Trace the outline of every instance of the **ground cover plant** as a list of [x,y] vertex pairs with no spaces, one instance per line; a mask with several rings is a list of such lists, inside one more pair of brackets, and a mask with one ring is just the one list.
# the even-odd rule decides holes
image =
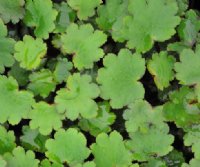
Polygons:
[[0,0],[0,167],[200,167],[200,25],[200,14],[198,8],[199,0],[96,0]]

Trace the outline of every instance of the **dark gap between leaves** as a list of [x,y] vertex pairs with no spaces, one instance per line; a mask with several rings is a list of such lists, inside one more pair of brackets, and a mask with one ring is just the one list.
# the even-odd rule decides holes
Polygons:
[[168,125],[170,129],[170,135],[171,133],[174,137],[174,143],[172,144],[175,149],[181,152],[182,152],[186,162],[188,163],[194,156],[194,155],[191,151],[191,147],[188,147],[184,146],[184,144],[183,137],[185,133],[184,133],[183,129],[179,128],[177,128],[177,126],[172,122],[168,122]]
[[27,125],[28,127],[29,125],[30,120],[26,119],[22,119],[17,125],[13,125],[9,124],[9,130],[10,130],[14,131],[16,139],[16,143],[17,145],[21,145],[20,142],[20,138],[23,134],[22,129],[22,127]]
[[144,75],[140,81],[141,81],[144,87],[145,91],[145,100],[146,100],[153,106],[161,105],[163,103],[159,100],[158,95],[158,91],[156,85],[154,83],[153,79],[151,75],[148,71],[147,69]]
[[126,130],[125,125],[125,120],[123,118],[123,114],[125,109],[120,109],[116,110],[116,109],[114,110],[110,110],[115,113],[116,116],[116,120],[115,121],[111,126],[112,131],[115,130],[119,132],[123,137],[124,141],[125,139],[129,139],[129,136]]
[[189,0],[189,9],[195,9],[200,10],[200,1],[198,0]]

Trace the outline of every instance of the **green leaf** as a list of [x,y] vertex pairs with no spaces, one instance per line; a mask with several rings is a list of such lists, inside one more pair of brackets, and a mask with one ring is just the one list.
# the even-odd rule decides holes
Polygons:
[[200,102],[200,84],[196,84],[194,88],[194,91],[197,97],[198,102]]
[[66,117],[70,119],[70,120],[74,120],[78,118],[80,114],[83,118],[94,118],[97,114],[98,107],[96,103],[93,99],[95,99],[99,94],[99,89],[97,85],[93,83],[91,77],[88,75],[80,75],[79,73],[75,73],[75,74],[68,77],[67,84],[67,88],[63,88],[58,91],[57,92],[57,96],[55,97],[55,101],[57,109],[59,113],[65,113]]
[[183,42],[184,44],[188,46],[192,46],[196,43],[198,35],[198,33],[200,29],[200,23],[199,18],[194,10],[190,10],[188,11],[187,11],[186,15],[186,19],[183,19],[178,27],[178,33],[180,38]]
[[[52,40],[52,44],[55,48],[60,49],[63,47],[63,44],[61,40],[61,34],[58,34],[54,35]],[[65,52],[63,50],[60,51]]]
[[169,43],[168,47],[167,48],[168,51],[178,52],[176,53],[181,54],[184,49],[189,49],[190,47],[186,45],[182,42],[176,42],[172,43]]
[[9,71],[8,75],[11,76],[16,79],[20,87],[21,86],[25,86],[29,81],[29,77],[30,71],[26,71],[25,69],[21,68],[18,62],[14,62],[16,63],[12,66],[10,71]]
[[103,32],[98,30],[94,31],[94,30],[91,24],[86,24],[79,26],[76,24],[71,24],[67,29],[66,33],[61,35],[61,42],[63,43],[62,47],[62,51],[65,53],[74,54],[73,59],[74,66],[80,70],[84,69],[84,68],[88,69],[93,67],[93,63],[99,61],[104,55],[103,49],[99,48],[99,47],[103,45],[106,41],[106,36]]
[[35,155],[34,152],[33,152],[29,150],[26,153],[25,151],[22,147],[18,147],[13,150],[12,154],[10,153],[8,153],[4,155],[4,159],[5,159],[7,163],[7,167],[38,167],[39,161],[40,160],[35,159]]
[[106,0],[105,5],[103,5],[99,6],[97,11],[98,15],[98,18],[97,16],[96,21],[99,27],[104,30],[111,30],[113,25],[119,18],[124,16],[127,12],[127,5],[126,0]]
[[[7,35],[7,27],[6,27],[0,17],[0,47],[1,45],[0,50],[0,73],[3,73],[5,71],[5,67],[11,67],[14,63],[14,59],[12,55],[14,52],[14,47],[15,41],[13,39],[6,37]],[[2,1],[0,0],[0,11],[1,9],[1,3]]]
[[181,16],[185,14],[185,12],[188,8],[189,4],[189,0],[175,0],[177,1],[178,9],[178,14]]
[[[131,139],[127,141],[126,145],[133,153],[133,159],[139,161],[146,161],[151,159],[155,157],[158,157],[163,156],[169,153],[174,148],[170,145],[173,143],[174,139],[174,137],[173,136],[168,134],[169,130],[168,126],[166,125],[167,126],[162,126],[162,128],[155,128],[153,127],[149,128],[148,132],[142,132],[138,131],[133,133],[130,133],[129,135]],[[156,148],[155,146],[156,143]]]
[[144,95],[144,90],[143,86],[138,80],[144,75],[145,71],[145,62],[141,55],[136,53],[137,54],[132,54],[129,50],[125,49],[122,49],[117,56],[113,54],[109,54],[105,57],[103,62],[104,66],[104,68],[99,69],[98,72],[97,82],[100,84],[101,96],[103,99],[108,100],[110,99],[110,103],[112,108],[121,108],[133,102],[138,99],[143,99]]
[[68,0],[67,2],[71,8],[77,11],[77,15],[80,20],[87,20],[89,16],[90,17],[93,16],[95,13],[95,8],[99,6],[102,2],[102,0]]
[[200,160],[198,159],[192,158],[194,159],[190,160],[189,164],[183,163],[181,167],[198,167],[200,163]]
[[41,62],[41,60],[45,55],[47,51],[47,47],[45,43],[40,39],[39,38],[35,39],[31,36],[26,35],[23,37],[23,41],[18,41],[15,45],[15,52],[14,56],[19,63],[20,61],[20,66],[28,70],[36,69],[40,64]]
[[6,167],[7,164],[5,160],[0,156],[0,166],[2,167]]
[[[186,129],[194,124],[199,123],[200,119],[200,115],[197,113],[192,113],[193,108],[197,109],[199,111],[197,102],[196,104],[195,101],[197,101],[197,99],[195,98],[188,101],[187,100],[188,95],[190,95],[194,93],[190,88],[186,87],[183,87],[178,90],[171,93],[169,96],[170,101],[165,103],[163,107],[163,111],[164,115],[168,121],[174,121],[177,126]],[[193,103],[194,102],[194,105]],[[189,107],[186,107],[187,106]]]
[[194,132],[196,131],[192,132],[194,131],[189,131],[184,137],[184,145],[187,146],[192,146],[192,152],[194,153],[194,157],[198,159],[200,159],[200,152],[199,147],[200,149],[200,132],[198,131]]
[[150,160],[146,163],[141,165],[141,167],[169,167],[165,165],[167,164],[163,161],[159,159],[152,159]]
[[50,93],[54,91],[56,87],[56,84],[53,77],[54,77],[52,72],[50,70],[46,69],[42,69],[41,71],[32,73],[33,74],[29,75],[30,83],[28,85],[28,90],[32,91],[33,92],[35,96],[39,95],[43,97],[43,98],[47,97]]
[[[134,160],[143,161],[149,160],[155,156],[156,157],[162,156],[167,154],[168,153],[172,150],[171,144],[173,143],[173,137],[172,135],[168,135],[169,129],[168,125],[164,122],[165,120],[162,113],[162,107],[157,107],[153,109],[152,108],[149,103],[145,101],[139,100],[141,101],[137,101],[128,107],[130,108],[124,112],[123,116],[126,121],[125,124],[127,131],[128,132],[131,139],[127,141],[127,145],[128,147],[133,153]],[[155,144],[156,142],[156,146],[155,148]]]
[[179,80],[182,85],[192,85],[200,82],[200,71],[198,70],[200,66],[200,45],[197,45],[196,48],[195,53],[193,50],[189,49],[185,49],[180,55],[180,62],[175,63],[175,71],[177,72],[176,74],[176,78]]
[[67,80],[67,79],[70,74],[70,72],[69,72],[72,68],[73,66],[71,62],[70,62],[65,58],[61,59],[58,59],[57,64],[56,62],[55,68],[53,73],[55,81],[59,83],[62,83],[63,81]]
[[140,131],[144,133],[148,133],[150,127],[153,126],[160,127],[165,126],[164,123],[164,118],[162,113],[162,109],[163,108],[159,107],[153,109],[149,103],[145,101],[139,100],[130,105],[129,104],[129,109],[125,110],[123,117],[125,119],[125,123],[126,129],[128,133],[132,133],[135,132]]
[[139,164],[133,164],[128,167],[140,167]]
[[131,158],[131,154],[126,148],[122,137],[117,131],[113,131],[109,136],[105,133],[102,133],[98,135],[96,139],[96,143],[92,144],[91,147],[92,153],[94,156],[94,162],[96,163],[97,167],[115,167],[113,166],[120,167],[124,167],[130,165],[132,160]]
[[38,128],[40,133],[43,135],[47,135],[51,133],[53,129],[56,130],[57,130],[62,127],[62,120],[61,122],[62,116],[58,114],[56,110],[55,105],[50,105],[46,103],[41,101],[42,102],[36,103],[37,104],[33,105],[33,109],[29,114],[29,118],[31,119],[30,124],[30,128],[32,129],[36,129]]
[[7,34],[7,28],[4,24],[4,23],[0,17],[0,37],[5,37]]
[[45,159],[41,162],[40,167],[63,167],[63,165],[59,163],[55,163],[57,162],[51,164],[48,159]]
[[106,103],[99,103],[98,115],[94,118],[88,119],[81,119],[79,123],[80,128],[84,130],[85,131],[89,131],[90,134],[94,136],[96,136],[100,133],[103,132],[107,133],[107,132],[111,131],[110,124],[111,126],[114,122],[116,118],[115,114],[111,112],[110,113],[110,108],[109,103],[105,102]]
[[19,22],[19,20],[23,18],[24,16],[24,12],[25,14],[24,10],[23,5],[24,7],[25,1],[23,0],[0,0],[0,18],[2,18],[5,23],[7,23],[11,21],[15,24]]
[[173,70],[175,61],[175,58],[172,56],[167,54],[167,52],[159,52],[161,53],[157,53],[153,54],[152,59],[148,61],[147,67],[149,71],[153,76],[154,80],[155,83],[158,88],[158,89],[162,90],[170,85],[170,81],[174,79],[174,74]]
[[86,146],[86,139],[84,135],[80,132],[79,133],[76,129],[70,128],[66,131],[62,129],[58,130],[54,136],[54,139],[51,139],[47,140],[46,145],[47,150],[46,154],[49,158],[53,160],[52,158],[57,157],[62,163],[65,162],[70,165],[75,165],[79,163],[81,163],[89,156],[90,152],[90,151]]
[[124,17],[116,22],[113,26],[113,31],[112,35],[115,40],[120,42],[128,40],[127,44],[128,48],[135,49],[139,52],[147,52],[153,47],[154,41],[162,42],[169,39],[173,35],[175,34],[175,27],[180,23],[180,18],[176,15],[178,11],[177,2],[170,0],[133,0],[129,1],[128,8],[130,15]]
[[2,155],[7,152],[12,152],[12,151],[15,147],[16,146],[15,141],[15,136],[13,131],[7,131],[4,127],[0,125],[0,155]]
[[26,14],[24,20],[25,24],[29,27],[35,27],[34,34],[37,36],[35,37],[47,39],[49,37],[49,33],[51,33],[55,28],[55,26],[54,21],[56,20],[57,12],[54,8],[53,10],[53,5],[51,0],[27,0],[26,5]]
[[172,150],[171,152],[164,157],[163,158],[164,162],[165,161],[167,165],[167,167],[177,167],[181,166],[181,164],[185,162],[185,160],[182,152],[178,152],[177,150]]
[[74,21],[76,16],[75,15],[74,11],[70,8],[66,2],[62,2],[61,4],[54,4],[55,9],[57,9],[58,13],[56,20],[55,27],[56,25],[54,32],[57,33],[61,33],[65,32],[65,31],[70,24],[71,23]]
[[72,167],[96,167],[96,165],[93,161],[89,161],[83,164],[79,164],[75,166]]
[[0,113],[1,117],[0,118],[0,123],[3,123],[7,121],[11,124],[14,125],[18,124],[21,120],[23,118],[27,118],[27,115],[31,109],[31,107],[34,103],[33,95],[29,92],[24,90],[18,90],[18,86],[17,81],[13,78],[0,75],[0,107],[1,105]]
[[44,136],[40,134],[38,130],[33,130],[29,128],[31,127],[27,126],[23,126],[22,130],[23,132],[23,136],[22,134],[20,138],[21,144],[25,149],[32,150],[38,152],[44,152],[46,151],[45,144],[45,143],[48,138],[48,136]]

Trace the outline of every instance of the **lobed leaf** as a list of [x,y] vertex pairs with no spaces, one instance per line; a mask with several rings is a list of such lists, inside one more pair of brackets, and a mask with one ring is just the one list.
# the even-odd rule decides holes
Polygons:
[[14,56],[17,61],[19,62],[21,67],[27,69],[25,70],[30,70],[35,69],[40,65],[41,61],[41,60],[45,55],[47,51],[47,47],[45,43],[39,38],[34,39],[32,36],[26,35],[23,37],[23,41],[18,41],[15,45],[15,52]]
[[125,49],[122,49],[117,56],[113,54],[109,54],[105,57],[103,62],[104,66],[104,67],[98,70],[97,82],[100,84],[101,96],[102,98],[106,100],[110,100],[111,107],[114,108],[121,108],[139,99],[143,99],[144,95],[144,89],[142,85],[138,80],[144,75],[145,69],[145,62],[141,55],[136,53],[132,54],[129,50]]
[[39,132],[43,135],[47,135],[51,133],[53,129],[56,130],[57,130],[62,127],[62,116],[59,114],[58,114],[54,105],[50,105],[46,103],[41,101],[42,102],[36,103],[37,104],[33,105],[33,109],[29,114],[29,118],[31,119],[30,124],[30,128],[33,129],[37,129],[38,127]]
[[115,166],[118,167],[124,167],[130,165],[132,160],[131,155],[131,153],[126,149],[122,136],[116,131],[112,131],[109,136],[105,133],[102,133],[98,135],[96,139],[96,143],[92,144],[91,147],[92,153],[94,156],[94,162],[96,163],[96,167],[104,167],[102,166],[111,167]]
[[6,76],[0,75],[0,107],[1,105],[0,113],[1,117],[0,118],[0,123],[5,123],[7,120],[10,124],[14,125],[18,124],[21,120],[23,118],[27,118],[29,111],[30,113],[31,107],[34,103],[33,94],[25,90],[18,90],[18,86],[17,82],[14,78],[10,77],[7,78]]
[[[104,56],[104,52],[103,51],[100,47],[101,46],[106,42],[106,36],[103,32],[98,30],[94,31],[94,30],[91,24],[87,24],[79,26],[76,24],[72,24],[67,28],[66,33],[62,34],[61,38],[62,46],[62,52],[70,54],[74,54],[73,59],[74,67],[78,68],[78,70],[87,69],[89,69],[93,67],[93,63],[97,62],[98,61]],[[87,40],[84,39],[88,38],[87,39]]]
[[0,18],[2,18],[5,23],[7,23],[11,21],[11,22],[15,24],[19,22],[24,16],[25,11],[23,7],[25,3],[25,1],[23,0],[0,0]]
[[46,39],[49,38],[49,33],[51,33],[55,28],[55,24],[54,22],[58,13],[54,8],[53,10],[53,5],[51,0],[27,0],[25,7],[26,8],[26,12],[24,20],[25,24],[29,27],[35,27],[34,34],[35,34],[37,38],[42,38]]
[[152,59],[148,61],[147,68],[152,75],[155,83],[158,88],[158,89],[162,90],[170,85],[170,80],[171,82],[174,78],[174,74],[173,70],[175,61],[175,58],[172,56],[167,54],[167,52],[159,52],[161,53],[157,53],[153,54]]
[[90,17],[93,16],[95,14],[95,10],[94,9],[99,6],[102,2],[102,0],[68,0],[68,3],[71,8],[77,11],[77,15],[80,20],[87,20],[89,16]]
[[94,118],[97,114],[98,107],[96,103],[93,99],[95,99],[99,94],[99,89],[97,85],[93,83],[91,77],[88,75],[81,75],[78,73],[76,73],[68,77],[67,84],[67,88],[63,88],[58,91],[57,92],[57,96],[55,97],[55,101],[57,109],[59,113],[64,113],[69,120],[74,120],[78,118],[80,114],[83,118]]
[[90,152],[90,151],[86,146],[86,139],[84,135],[80,132],[79,133],[76,129],[70,128],[66,131],[62,129],[57,131],[54,137],[56,139],[51,139],[47,140],[46,145],[47,150],[46,154],[50,159],[54,160],[54,156],[55,157],[57,158],[59,162],[64,163],[62,162],[67,162],[67,164],[75,165],[79,163],[81,163],[89,156]]

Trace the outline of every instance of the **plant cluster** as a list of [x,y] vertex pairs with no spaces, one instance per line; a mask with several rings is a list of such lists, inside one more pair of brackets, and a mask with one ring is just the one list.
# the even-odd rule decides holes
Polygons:
[[105,0],[64,0],[60,1],[52,0],[0,0],[0,167],[130,167],[200,167],[200,25],[200,13],[191,7],[188,0]]

